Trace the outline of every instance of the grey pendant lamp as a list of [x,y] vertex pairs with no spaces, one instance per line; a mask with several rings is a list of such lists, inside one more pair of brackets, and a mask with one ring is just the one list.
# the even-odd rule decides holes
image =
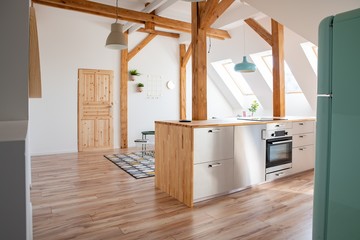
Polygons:
[[234,70],[238,72],[255,72],[257,68],[255,64],[252,63],[247,61],[247,59],[245,51],[245,24],[244,26],[243,35],[244,51],[243,62],[239,63],[234,66]]
[[128,48],[127,47],[127,40],[122,30],[123,25],[118,23],[118,0],[116,0],[116,19],[115,23],[111,24],[111,31],[109,35],[106,40],[106,47],[110,49],[120,50]]

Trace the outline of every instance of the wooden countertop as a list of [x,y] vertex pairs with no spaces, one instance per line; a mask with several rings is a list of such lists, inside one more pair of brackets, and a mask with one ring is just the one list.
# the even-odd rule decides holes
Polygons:
[[314,117],[285,117],[284,119],[280,120],[263,121],[255,120],[239,120],[236,118],[213,119],[205,120],[194,120],[190,122],[179,122],[178,120],[160,121],[155,121],[155,123],[172,125],[179,126],[194,128],[208,127],[233,126],[255,125],[258,124],[265,124],[281,122],[306,121],[314,121],[317,119]]

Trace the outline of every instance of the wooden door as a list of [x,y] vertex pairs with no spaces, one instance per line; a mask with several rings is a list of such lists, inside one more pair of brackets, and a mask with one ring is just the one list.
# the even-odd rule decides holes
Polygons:
[[100,150],[113,148],[113,120],[112,116],[113,94],[113,71],[105,70],[79,69],[78,76],[78,151]]

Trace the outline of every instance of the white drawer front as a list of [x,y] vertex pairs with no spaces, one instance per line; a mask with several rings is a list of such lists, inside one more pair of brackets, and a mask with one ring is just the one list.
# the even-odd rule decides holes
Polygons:
[[301,121],[297,122],[293,122],[293,134],[308,133],[314,132],[314,121]]
[[290,169],[285,169],[287,170],[283,170],[271,173],[266,174],[266,181],[269,181],[279,178],[289,175],[292,173]]
[[207,163],[195,164],[194,167],[194,200],[208,197],[214,195],[222,193],[227,192],[233,189],[233,159],[229,159],[227,160],[215,161]]
[[309,145],[307,146],[300,147],[296,148],[293,148],[293,154],[292,173],[296,173],[308,170],[314,168],[315,158],[314,145]]
[[293,147],[298,147],[306,145],[310,145],[314,144],[315,139],[314,137],[314,133],[305,133],[303,134],[299,134],[293,135]]
[[213,128],[198,128],[194,129],[194,163],[200,163],[233,158],[234,152],[234,127],[215,127]]

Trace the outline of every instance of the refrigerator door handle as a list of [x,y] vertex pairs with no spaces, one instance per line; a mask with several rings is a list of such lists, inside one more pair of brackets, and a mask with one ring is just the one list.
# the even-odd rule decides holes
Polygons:
[[316,96],[321,97],[325,97],[332,98],[332,94],[319,94]]

